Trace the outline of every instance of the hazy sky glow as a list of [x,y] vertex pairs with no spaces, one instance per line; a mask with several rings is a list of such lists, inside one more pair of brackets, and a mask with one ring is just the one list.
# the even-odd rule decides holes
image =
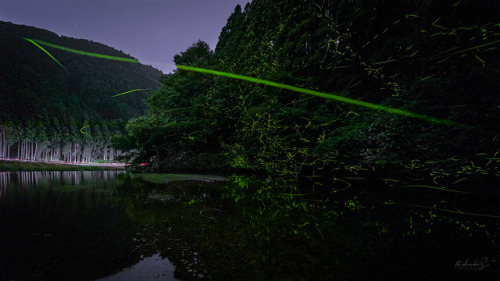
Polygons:
[[144,64],[151,65],[167,73],[176,68],[172,60],[174,55],[180,53],[200,39],[206,42],[214,49],[221,30],[235,6],[239,3],[243,8],[249,0],[0,0],[0,20],[43,28],[64,36],[87,39],[106,44],[133,56]]

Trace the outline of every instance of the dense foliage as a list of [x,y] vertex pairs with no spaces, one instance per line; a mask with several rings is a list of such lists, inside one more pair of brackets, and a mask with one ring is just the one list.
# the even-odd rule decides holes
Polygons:
[[[498,6],[494,1],[477,4],[466,1],[393,2],[361,3],[356,1],[260,1],[249,3],[244,10],[238,5],[223,29],[214,53],[204,42],[198,42],[173,59],[178,64],[209,68],[257,77],[411,111],[456,122],[453,127],[353,106],[284,90],[179,70],[165,78],[163,88],[148,95],[148,114],[128,122],[129,138],[117,138],[117,144],[134,145],[141,150],[141,160],[155,160],[159,169],[188,169],[198,162],[200,167],[207,168],[207,158],[213,160],[211,168],[225,168],[296,180],[313,175],[327,176],[340,167],[350,170],[379,169],[414,167],[416,162],[430,170],[436,161],[447,167],[450,158],[483,162],[497,155],[500,114],[497,77],[499,70],[497,45],[500,38],[500,25],[497,21]],[[463,161],[455,161],[452,166],[463,165]]]
[[137,88],[148,89],[159,87],[154,80],[159,80],[162,74],[154,68],[136,63],[119,62],[79,55],[48,47],[44,48],[65,67],[61,67],[38,47],[23,38],[30,38],[40,40],[78,50],[120,57],[132,58],[122,52],[92,41],[61,36],[46,30],[4,22],[0,22],[0,66],[0,157],[15,157],[25,159],[46,159],[76,161],[103,159],[109,159],[116,155],[110,147],[109,138],[121,130],[126,120],[144,113],[145,91],[113,98],[114,95]]
[[[167,171],[208,171],[231,174],[234,184],[224,193],[235,200],[259,234],[266,239],[279,239],[288,233],[336,241],[351,233],[366,245],[351,244],[352,257],[359,257],[359,250],[388,259],[414,261],[397,249],[403,248],[438,262],[430,272],[439,272],[439,260],[468,255],[484,255],[495,263],[498,258],[499,226],[500,102],[499,83],[500,5],[495,1],[325,1],[283,1],[255,0],[243,8],[237,6],[222,30],[214,52],[203,42],[198,42],[174,58],[177,64],[206,68],[251,76],[401,109],[454,122],[452,126],[392,114],[242,81],[180,70],[163,78],[164,87],[148,95],[148,112],[145,116],[133,119],[127,125],[128,134],[114,138],[117,147],[137,149],[136,161],[153,163],[153,169]],[[380,236],[388,238],[382,243],[376,242]],[[437,244],[441,248],[439,253],[432,252]],[[425,263],[414,266],[429,266]]]

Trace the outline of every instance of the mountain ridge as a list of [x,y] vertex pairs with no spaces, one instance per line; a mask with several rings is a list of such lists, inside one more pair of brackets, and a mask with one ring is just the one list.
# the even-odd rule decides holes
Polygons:
[[[0,21],[0,39],[3,43],[0,47],[0,133],[0,157],[12,156],[23,159],[41,159],[45,153],[36,148],[39,143],[46,143],[52,152],[47,154],[60,160],[67,158],[77,161],[81,158],[95,159],[108,158],[109,149],[108,140],[113,134],[122,130],[126,120],[139,116],[145,112],[146,108],[144,102],[148,91],[138,91],[131,94],[114,97],[112,96],[135,89],[156,89],[163,73],[155,68],[137,63],[115,61],[89,56],[84,56],[52,47],[34,44],[41,41],[60,46],[89,53],[96,53],[110,56],[135,59],[122,51],[91,40],[74,38],[59,35],[46,29]],[[84,153],[74,149],[75,145],[83,146],[93,142],[92,156],[83,157]],[[33,147],[30,151],[21,153],[23,143],[33,143]],[[70,143],[73,149],[62,149]],[[79,130],[85,127],[86,135]]]

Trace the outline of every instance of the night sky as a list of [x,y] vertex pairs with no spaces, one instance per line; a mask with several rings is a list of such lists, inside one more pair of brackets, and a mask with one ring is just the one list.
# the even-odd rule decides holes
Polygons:
[[243,9],[248,0],[0,0],[0,20],[43,28],[68,37],[88,39],[108,45],[124,52],[138,59],[141,63],[152,66],[168,73],[174,69],[173,56],[185,50],[199,39],[208,43],[214,50],[221,30],[236,5],[240,4]]

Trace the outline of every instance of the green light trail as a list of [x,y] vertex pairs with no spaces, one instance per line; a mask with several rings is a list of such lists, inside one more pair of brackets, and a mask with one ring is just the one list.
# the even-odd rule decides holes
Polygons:
[[[78,50],[73,49],[42,41],[43,40],[24,38],[26,40],[34,44],[43,50],[47,53],[49,53],[43,49],[43,48],[38,45],[39,44],[43,45],[57,49],[82,55],[100,58],[103,59],[119,61],[135,63],[139,63],[139,61],[135,59],[120,57],[113,56],[95,53]],[[49,54],[54,60],[56,59],[54,58]]]
[[401,187],[420,187],[424,188],[437,190],[449,192],[461,193],[468,194],[477,194],[477,193],[461,191],[457,190],[450,189],[433,186],[425,185],[404,185]]
[[465,52],[472,50],[478,49],[480,48],[494,44],[500,43],[500,40],[498,40],[493,42],[492,42],[476,46],[470,48],[455,52],[451,54],[447,55],[447,56],[451,56],[457,54]]
[[86,128],[89,128],[91,126],[85,126],[81,128],[80,131],[80,132],[85,135],[92,136],[86,132],[82,131]]
[[401,203],[390,201],[386,201],[388,202],[383,202],[387,205],[395,205],[413,207],[440,211],[457,214],[464,215],[474,216],[492,218],[500,219],[500,216],[486,214],[482,214],[466,212],[458,210],[452,210],[440,208],[426,206],[413,204]]
[[165,85],[148,76],[144,75],[139,73],[140,75],[148,79],[161,86],[164,87]]
[[134,92],[139,91],[144,91],[148,89],[135,89],[133,90],[132,90],[125,92],[112,96],[113,97],[115,97],[123,95]]
[[177,68],[183,70],[197,72],[246,81],[250,82],[288,90],[301,93],[324,98],[355,105],[399,115],[423,120],[428,122],[450,126],[456,126],[457,124],[452,121],[444,119],[441,119],[396,108],[381,105],[352,99],[337,95],[320,92],[280,83],[251,77],[208,69],[181,65],[177,65]]
[[33,44],[37,47],[41,49],[44,52],[51,58],[67,72],[69,72],[61,63],[46,50],[38,44],[35,41],[37,40],[33,40],[28,38],[22,38],[25,40]]

